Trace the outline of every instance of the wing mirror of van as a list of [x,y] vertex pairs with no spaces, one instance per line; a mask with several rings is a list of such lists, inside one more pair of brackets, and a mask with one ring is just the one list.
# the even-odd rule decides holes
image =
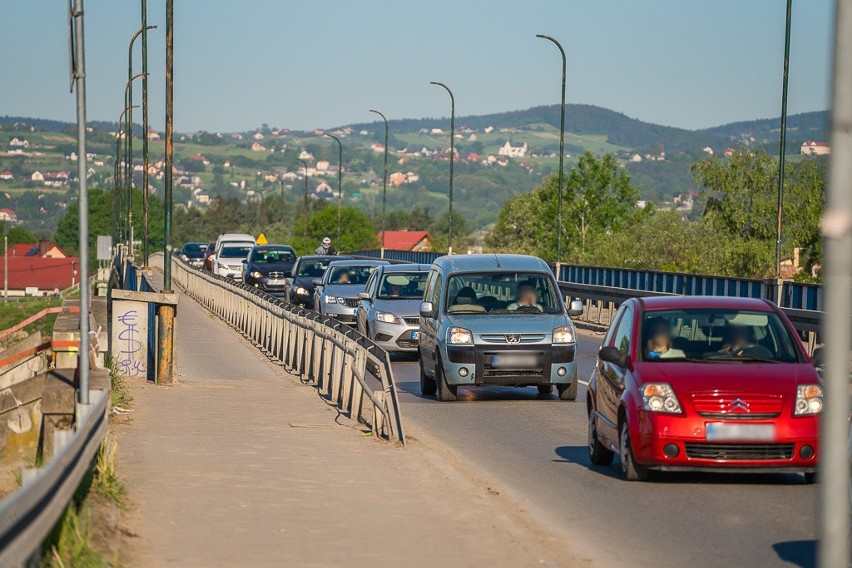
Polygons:
[[361,292],[357,294],[357,297],[362,300],[371,301],[371,297],[369,293],[367,292]]
[[569,307],[569,312],[568,310],[569,316],[573,317],[582,315],[584,311],[584,304],[582,300],[571,300]]
[[433,302],[425,301],[420,303],[420,316],[426,318],[434,318],[436,315],[436,310]]
[[621,367],[625,367],[627,363],[627,356],[624,354],[617,348],[613,346],[604,346],[599,351],[599,356],[600,360],[617,365]]
[[825,354],[823,346],[815,349],[811,358],[812,363],[815,368],[820,368],[824,367],[825,359]]

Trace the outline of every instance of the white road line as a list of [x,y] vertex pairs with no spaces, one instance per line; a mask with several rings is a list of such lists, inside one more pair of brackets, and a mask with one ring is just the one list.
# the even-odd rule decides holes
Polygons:
[[579,380],[578,379],[578,383],[581,384],[588,386],[590,383],[589,381]]

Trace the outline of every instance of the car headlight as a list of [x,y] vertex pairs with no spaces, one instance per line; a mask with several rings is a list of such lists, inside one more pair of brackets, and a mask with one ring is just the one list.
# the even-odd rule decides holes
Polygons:
[[331,304],[343,303],[341,298],[331,295],[324,295],[322,300],[326,303]]
[[456,327],[449,327],[447,334],[447,343],[455,345],[473,345],[473,339],[471,331],[464,328]]
[[258,278],[258,279],[263,277],[263,275],[261,272],[257,271],[252,271],[251,273],[250,271],[250,276],[254,278]]
[[554,329],[552,333],[552,343],[557,344],[566,344],[575,343],[574,329],[570,326],[566,325]]
[[676,414],[681,413],[681,407],[677,398],[673,390],[669,384],[663,383],[650,383],[643,386],[642,390],[643,400],[643,405],[645,410],[653,412]]
[[815,415],[820,413],[823,407],[823,390],[821,386],[813,384],[807,385],[799,385],[797,388],[797,395],[794,412],[794,416]]
[[307,289],[301,286],[297,286],[293,289],[296,295],[300,295],[304,296],[309,294],[308,293]]
[[381,322],[393,324],[398,324],[399,320],[394,314],[385,312],[377,311],[376,314],[376,319]]

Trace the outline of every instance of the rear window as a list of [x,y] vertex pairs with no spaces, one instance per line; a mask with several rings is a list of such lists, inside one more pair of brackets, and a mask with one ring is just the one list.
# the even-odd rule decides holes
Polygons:
[[255,249],[251,259],[253,263],[260,264],[291,263],[295,262],[295,255],[292,251],[285,249]]
[[301,277],[318,278],[322,277],[332,260],[331,258],[327,260],[306,261],[301,263],[296,276]]
[[253,246],[248,245],[246,246],[224,246],[219,257],[223,258],[246,258],[250,252]]

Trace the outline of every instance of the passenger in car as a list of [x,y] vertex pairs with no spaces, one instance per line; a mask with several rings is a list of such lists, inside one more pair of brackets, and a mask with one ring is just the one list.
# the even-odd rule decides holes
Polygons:
[[475,290],[471,287],[467,286],[460,289],[456,295],[451,306],[447,309],[449,313],[462,312],[484,312],[485,308],[476,303],[477,297]]
[[646,356],[650,359],[658,359],[681,358],[685,357],[685,353],[681,350],[672,348],[672,338],[671,327],[668,321],[662,318],[654,318],[648,322],[646,336],[648,339],[646,345]]
[[508,306],[507,310],[514,311],[524,307],[535,308],[540,311],[543,311],[543,307],[539,303],[538,298],[538,294],[534,286],[529,282],[520,282],[516,289],[516,301]]

